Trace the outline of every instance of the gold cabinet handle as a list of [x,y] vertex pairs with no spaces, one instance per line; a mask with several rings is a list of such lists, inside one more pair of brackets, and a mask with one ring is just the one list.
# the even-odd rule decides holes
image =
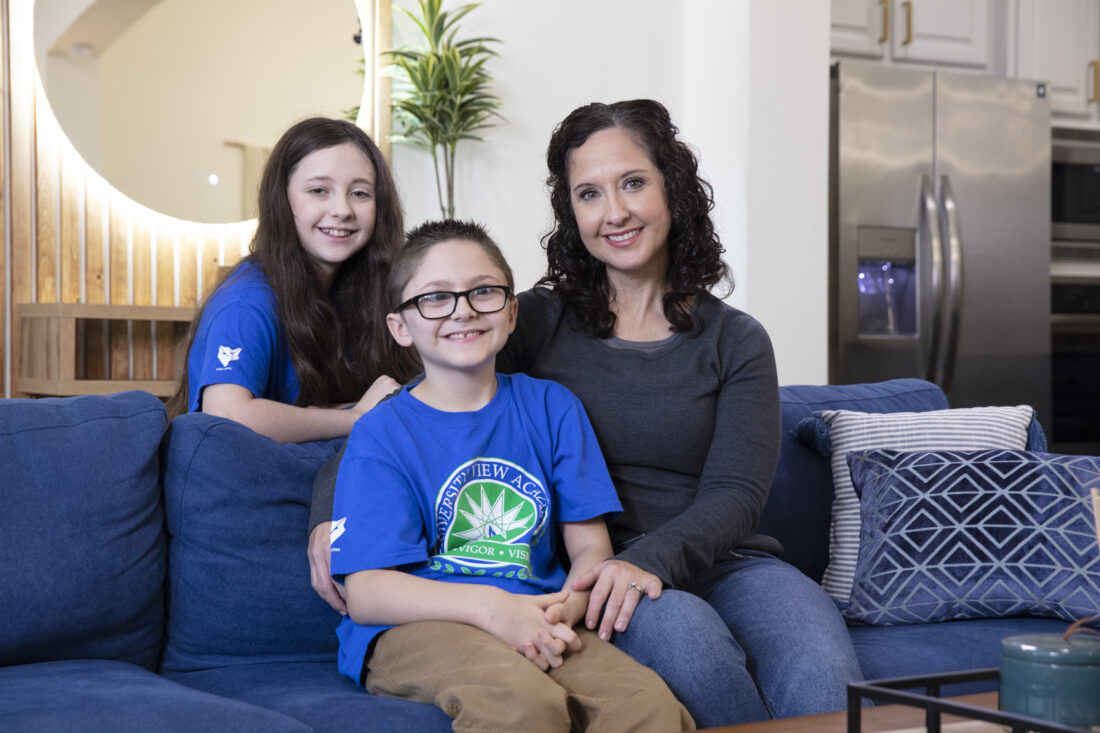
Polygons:
[[880,44],[889,41],[889,8],[891,0],[878,0],[882,8],[882,33],[878,41]]
[[1100,61],[1089,61],[1088,67],[1092,71],[1093,87],[1093,92],[1091,97],[1086,101],[1089,103],[1100,101]]
[[912,2],[907,1],[902,3],[903,8],[905,9],[906,17],[906,36],[901,45],[909,45],[912,41],[912,27],[913,15]]

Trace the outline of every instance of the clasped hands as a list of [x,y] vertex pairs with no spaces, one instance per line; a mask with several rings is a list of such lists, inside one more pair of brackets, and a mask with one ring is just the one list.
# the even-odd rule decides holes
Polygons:
[[[661,596],[663,583],[658,577],[624,561],[609,559],[576,578],[567,590],[539,596],[508,595],[525,605],[511,606],[514,615],[506,612],[496,620],[503,632],[497,635],[543,670],[559,667],[567,652],[578,652],[582,646],[572,627],[583,619],[586,627],[597,632],[601,639],[609,640],[613,631],[625,632],[644,594],[654,601]],[[309,554],[313,587],[334,609],[343,614],[347,612],[341,586],[334,583],[329,572],[329,523],[323,523],[315,527],[310,537]],[[512,616],[512,621],[506,621],[503,616]]]
[[[540,596],[508,595],[516,602],[512,624],[505,624],[501,634],[494,629],[492,633],[505,641],[544,671],[561,665],[566,654],[580,652],[583,645],[571,627],[583,619],[586,627],[597,632],[601,639],[610,640],[612,631],[625,632],[644,594],[655,601],[661,595],[662,583],[658,577],[624,561],[609,559],[578,577],[570,585],[570,589]],[[525,611],[524,607],[543,609],[542,626]],[[516,637],[510,635],[521,631]]]

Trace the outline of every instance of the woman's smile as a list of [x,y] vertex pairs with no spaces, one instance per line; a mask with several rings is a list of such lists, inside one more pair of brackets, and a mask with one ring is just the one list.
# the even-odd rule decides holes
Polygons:
[[605,234],[604,237],[611,246],[616,247],[624,247],[628,246],[634,242],[638,234],[643,230],[639,227],[626,231],[613,234]]

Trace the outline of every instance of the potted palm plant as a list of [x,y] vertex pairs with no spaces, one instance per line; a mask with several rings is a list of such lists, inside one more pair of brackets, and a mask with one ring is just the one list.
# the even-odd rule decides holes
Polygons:
[[499,115],[500,99],[490,91],[492,76],[484,65],[497,54],[487,44],[499,43],[498,39],[485,37],[457,40],[458,22],[477,7],[478,3],[465,4],[450,11],[442,11],[442,0],[419,0],[419,15],[405,8],[398,8],[415,23],[428,47],[419,50],[399,49],[388,51],[394,80],[391,102],[399,132],[392,137],[393,141],[412,145],[431,153],[436,179],[438,200],[442,216],[454,217],[455,158],[459,142],[465,140],[482,140],[475,133],[490,126]]

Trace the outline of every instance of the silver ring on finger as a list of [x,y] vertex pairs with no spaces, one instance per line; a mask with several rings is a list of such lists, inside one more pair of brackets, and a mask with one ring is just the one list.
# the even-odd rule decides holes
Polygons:
[[634,590],[644,595],[645,591],[643,587],[639,586],[635,581],[631,581],[631,582],[628,586],[628,590]]

